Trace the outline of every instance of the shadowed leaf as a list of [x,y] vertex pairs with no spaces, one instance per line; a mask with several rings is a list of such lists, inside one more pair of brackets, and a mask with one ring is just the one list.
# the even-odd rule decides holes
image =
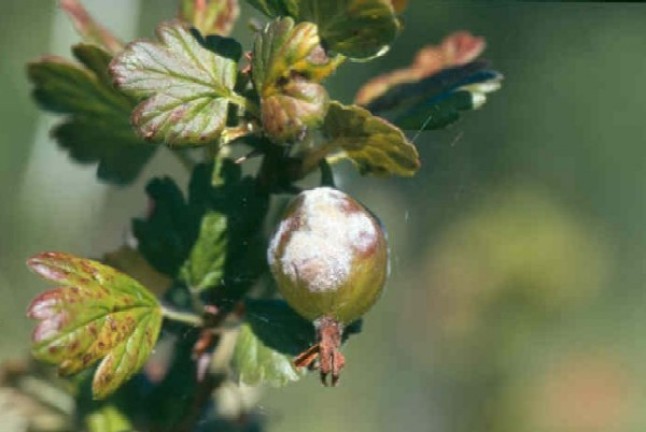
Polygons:
[[80,163],[98,163],[98,177],[102,180],[117,184],[126,184],[134,180],[143,166],[151,157],[155,149],[137,137],[130,124],[129,117],[134,104],[131,100],[113,89],[107,71],[107,66],[111,58],[110,54],[95,45],[80,44],[72,48],[75,56],[86,68],[59,57],[45,57],[28,65],[28,75],[34,86],[33,96],[45,110],[67,115],[66,120],[51,131],[60,146],[68,150],[71,158]]
[[359,89],[355,98],[355,103],[361,105],[367,105],[394,86],[406,83],[414,83],[439,72],[443,69],[460,66],[472,61],[480,55],[485,48],[486,44],[483,38],[474,36],[467,32],[457,32],[448,36],[438,45],[428,45],[419,50],[410,66],[383,74],[370,80]]
[[276,20],[269,24],[256,36],[253,52],[252,67],[253,81],[256,89],[261,97],[261,117],[266,134],[276,142],[294,141],[309,127],[318,127],[322,122],[327,108],[328,98],[326,90],[318,83],[334,71],[340,62],[340,58],[330,59],[321,48],[316,26],[311,23],[300,23],[295,25],[293,20],[288,17]]
[[239,16],[239,7],[238,0],[181,0],[179,8],[179,17],[193,26],[203,35],[213,35],[228,36]]
[[109,67],[116,86],[130,96],[146,99],[136,107],[132,115],[132,121],[141,136],[148,140],[163,142],[169,145],[193,145],[204,144],[218,138],[226,124],[228,106],[232,100],[242,98],[233,92],[237,72],[236,61],[209,50],[178,22],[161,23],[157,30],[158,42],[136,41],[128,45],[124,51],[113,59]]
[[178,276],[191,288],[198,291],[219,287],[222,295],[230,300],[252,283],[265,268],[264,243],[260,228],[268,207],[268,198],[266,194],[258,192],[254,178],[243,176],[239,165],[228,159],[223,159],[214,169],[214,164],[199,164],[193,171],[189,186],[189,198],[185,199],[176,184],[169,178],[155,179],[148,184],[147,191],[152,201],[151,210],[147,218],[133,220],[133,232],[138,241],[138,249],[157,270],[174,278]]
[[325,47],[332,51],[351,58],[363,59],[379,55],[386,50],[398,34],[400,27],[390,0],[274,0],[248,0],[248,2],[267,15],[272,17],[283,16],[290,16],[298,22],[312,22],[318,26],[320,36]]
[[[179,276],[193,290],[202,291],[217,287],[221,291],[220,296],[230,302],[250,285],[266,269],[265,256],[265,243],[260,230],[268,205],[268,197],[263,193],[258,192],[256,182],[250,177],[243,177],[240,166],[228,159],[223,159],[219,165],[203,165],[194,175],[192,198],[193,205],[202,205],[204,210],[199,233]],[[208,189],[203,196],[194,189],[198,184],[215,183],[219,185]]]
[[407,140],[401,130],[379,117],[371,115],[369,111],[357,106],[345,106],[337,102],[331,102],[323,128],[324,135],[330,140],[324,145],[325,152],[340,152],[340,155],[352,160],[362,174],[391,175],[411,176],[416,172],[420,165],[419,159],[416,148]]
[[33,300],[28,309],[28,317],[41,321],[34,330],[32,352],[37,359],[58,365],[60,373],[64,375],[75,374],[101,360],[94,376],[92,387],[94,397],[101,399],[112,393],[143,366],[157,340],[162,322],[161,308],[155,297],[145,288],[132,278],[100,263],[62,253],[46,252],[32,258],[27,262],[30,268],[48,281],[58,283],[60,287],[42,293]]
[[306,370],[298,369],[292,362],[292,357],[273,350],[264,344],[254,333],[249,324],[243,324],[240,329],[232,361],[232,366],[240,382],[249,385],[267,384],[274,387],[283,386],[292,381],[296,381],[306,374]]
[[187,257],[197,237],[202,210],[190,205],[185,199],[181,191],[172,179],[165,177],[151,180],[145,188],[150,201],[150,211],[146,218],[137,218],[132,221],[133,232],[138,241],[138,249],[156,270],[172,278],[176,277],[180,267]]
[[[246,321],[241,330],[235,350],[232,365],[238,376],[240,381],[246,384],[253,385],[264,383],[277,387],[299,379],[306,374],[306,370],[296,368],[293,364],[293,358],[307,349],[316,342],[316,336],[313,324],[300,316],[285,302],[281,300],[246,300],[245,305],[246,312],[245,317]],[[344,333],[344,342],[351,335],[361,332],[361,320],[348,326]]]
[[119,52],[123,49],[123,44],[113,34],[98,23],[91,17],[87,11],[78,0],[60,0],[60,7],[65,11],[72,21],[77,31],[84,39],[86,43],[97,45],[113,55]]
[[495,71],[489,69],[489,64],[481,60],[475,60],[485,48],[485,40],[465,32],[456,32],[446,37],[439,46],[430,45],[420,50],[411,66],[382,75],[370,81],[361,88],[356,97],[356,103],[363,105],[373,113],[395,112],[394,123],[400,127],[413,130],[430,130],[442,128],[458,120],[462,111],[477,109],[486,102],[487,94],[499,89],[502,75]]

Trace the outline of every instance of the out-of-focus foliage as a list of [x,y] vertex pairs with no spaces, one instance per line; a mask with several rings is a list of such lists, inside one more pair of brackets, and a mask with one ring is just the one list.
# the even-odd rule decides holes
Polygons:
[[48,56],[31,63],[28,67],[29,78],[35,86],[34,97],[45,110],[67,115],[66,120],[55,128],[52,133],[62,147],[68,150],[74,160],[83,163],[91,163],[98,162],[98,177],[103,180],[119,184],[129,183],[134,180],[154,152],[154,147],[148,145],[133,133],[129,120],[134,103],[128,98],[114,90],[107,69],[112,55],[95,45],[80,44],[73,47],[73,54],[83,65],[78,65],[60,57]]

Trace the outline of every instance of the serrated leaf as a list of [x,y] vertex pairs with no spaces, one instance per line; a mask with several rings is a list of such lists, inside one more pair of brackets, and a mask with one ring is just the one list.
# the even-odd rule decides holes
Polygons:
[[326,90],[318,83],[334,71],[340,62],[340,58],[332,59],[327,56],[321,47],[316,25],[309,23],[296,23],[288,17],[275,20],[270,23],[255,38],[252,60],[252,76],[255,87],[261,98],[261,119],[266,133],[273,140],[279,142],[294,141],[310,127],[318,127],[322,122],[327,109],[328,97]]
[[69,16],[79,34],[84,38],[85,42],[96,45],[104,49],[113,55],[119,52],[123,49],[123,44],[109,31],[94,20],[78,0],[60,0],[60,8]]
[[419,158],[416,148],[407,140],[402,131],[382,118],[372,115],[369,111],[357,106],[345,106],[337,102],[331,102],[323,127],[323,133],[329,140],[324,146],[329,152],[340,151],[342,155],[352,160],[362,174],[413,176],[420,165]]
[[101,360],[95,372],[92,387],[94,397],[101,399],[112,393],[143,366],[158,338],[162,320],[161,308],[154,295],[132,278],[98,262],[76,257],[65,253],[46,252],[32,258],[27,262],[30,268],[44,278],[61,286],[41,294],[32,301],[27,312],[29,317],[40,321],[33,334],[32,353],[37,359],[58,365],[60,373],[64,375],[75,374]]
[[81,44],[73,47],[74,56],[84,64],[85,68],[59,57],[45,57],[28,65],[28,75],[34,86],[33,96],[44,110],[67,115],[66,121],[54,128],[52,132],[60,146],[68,150],[71,158],[80,163],[98,163],[98,177],[102,180],[117,184],[125,184],[134,180],[154,152],[155,148],[145,143],[135,135],[129,122],[129,116],[134,104],[131,100],[115,91],[107,74],[107,66],[111,57],[109,53],[94,45]]
[[132,115],[132,121],[141,136],[148,140],[163,142],[169,145],[192,145],[203,144],[217,139],[225,127],[229,103],[242,98],[233,92],[237,71],[236,62],[230,58],[215,53],[206,48],[179,22],[161,23],[157,30],[158,42],[136,41],[128,45],[125,50],[112,61],[110,68],[116,86],[126,93],[145,100],[138,105]]
[[190,24],[198,30],[204,35],[208,35],[212,34],[224,36],[228,36],[239,16],[239,7],[238,0],[181,0],[179,8],[179,17]]
[[247,0],[251,4],[270,17],[285,16],[290,16],[298,22],[312,22],[318,26],[320,36],[326,48],[351,58],[363,59],[375,56],[384,52],[396,37],[399,31],[399,25],[391,0]]

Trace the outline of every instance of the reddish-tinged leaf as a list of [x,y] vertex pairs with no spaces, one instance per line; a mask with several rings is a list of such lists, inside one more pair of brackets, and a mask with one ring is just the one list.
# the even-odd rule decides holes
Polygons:
[[429,45],[421,49],[417,54],[413,62],[409,67],[395,70],[372,79],[362,86],[356,95],[355,104],[366,105],[396,85],[415,82],[435,74],[444,69],[466,64],[472,61],[480,55],[487,45],[482,37],[476,37],[466,31],[459,31],[448,36],[438,45]]
[[334,71],[342,59],[338,58],[329,58],[321,47],[316,25],[307,22],[295,24],[293,18],[287,17],[270,22],[257,36],[254,45],[252,65],[253,82],[261,98],[261,117],[265,131],[271,139],[278,142],[295,141],[309,127],[316,127],[321,124],[327,110],[328,96],[326,90],[318,83]]
[[213,35],[228,36],[239,16],[239,7],[238,0],[182,0],[179,7],[179,17],[190,24],[197,29],[204,35]]
[[42,277],[62,286],[40,294],[32,301],[27,312],[28,317],[40,321],[33,333],[32,353],[37,359],[58,365],[60,373],[64,375],[75,374],[102,359],[95,373],[93,383],[93,393],[96,398],[103,398],[109,395],[143,366],[158,337],[162,319],[161,308],[154,295],[132,278],[100,263],[59,252],[46,252],[29,259],[28,266]]
[[97,45],[112,54],[116,54],[122,50],[124,46],[122,42],[117,39],[112,33],[94,20],[78,0],[60,0],[60,7],[65,11],[72,21],[76,29],[86,42]]
[[[212,36],[212,40],[199,41],[181,22],[169,22],[158,26],[157,33],[160,42],[136,41],[128,45],[125,50],[114,58],[110,65],[110,71],[118,88],[131,96],[144,99],[133,112],[132,120],[139,134],[145,139],[170,145],[199,145],[218,139],[226,124],[229,102],[239,103],[244,99],[233,92],[237,71],[236,65],[238,58],[232,58],[231,46],[240,47],[233,40]],[[219,55],[211,49],[229,50]],[[208,50],[203,44],[210,44]]]

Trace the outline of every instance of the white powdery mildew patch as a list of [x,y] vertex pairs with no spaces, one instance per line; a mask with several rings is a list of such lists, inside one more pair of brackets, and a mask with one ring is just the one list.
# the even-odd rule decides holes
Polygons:
[[[351,272],[353,260],[356,254],[367,251],[377,240],[377,231],[371,218],[364,212],[347,212],[344,208],[344,204],[348,197],[341,192],[330,188],[317,188],[304,193],[303,205],[298,210],[303,226],[291,233],[280,259],[281,271],[295,283],[304,282],[311,292],[322,292],[334,290],[345,283]],[[275,252],[284,231],[290,224],[283,220],[270,244],[270,264],[274,265]]]

